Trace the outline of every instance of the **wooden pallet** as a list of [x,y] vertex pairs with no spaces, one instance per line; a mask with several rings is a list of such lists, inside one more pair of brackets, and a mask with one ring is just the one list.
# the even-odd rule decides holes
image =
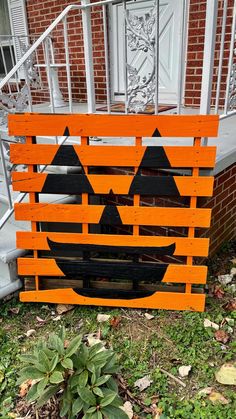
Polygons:
[[[17,248],[32,249],[33,257],[18,258],[18,272],[21,276],[34,278],[34,289],[20,293],[21,301],[152,308],[204,311],[205,295],[191,285],[206,284],[207,267],[193,265],[194,256],[207,257],[210,239],[195,237],[196,228],[206,228],[210,226],[211,210],[206,208],[197,208],[197,197],[213,195],[213,176],[199,176],[199,168],[213,168],[215,163],[216,147],[201,147],[201,137],[216,137],[218,130],[218,116],[182,116],[164,115],[158,116],[136,115],[73,115],[18,114],[9,116],[9,135],[26,136],[26,144],[11,144],[10,154],[12,163],[28,165],[28,172],[14,172],[12,176],[13,190],[29,193],[29,203],[15,203],[15,220],[31,221],[31,232],[17,232]],[[190,197],[190,208],[142,206],[140,196]],[[148,236],[140,235],[140,226],[187,227],[188,233],[186,237]],[[90,204],[89,196],[110,194],[125,195],[133,198],[133,206]],[[39,203],[39,193],[81,195],[81,204]],[[81,143],[77,145],[60,145],[36,144],[35,136],[81,136]],[[105,145],[93,146],[89,144],[89,136],[118,137],[131,137],[135,138],[133,146],[117,145]],[[82,233],[41,231],[41,222],[79,223],[82,227]],[[82,166],[82,174],[47,174],[38,172],[38,165],[71,166]],[[175,168],[190,169],[191,176],[169,176],[142,175],[142,169],[170,169]],[[142,255],[157,256],[186,256],[186,264],[143,262]],[[193,146],[159,146],[159,137],[193,137]],[[103,225],[117,228],[121,226],[132,226],[132,234],[104,234]],[[106,174],[106,167],[129,167],[129,174],[111,175]],[[156,146],[143,146],[142,137],[153,137]],[[100,225],[101,233],[90,233],[90,224]],[[125,259],[116,259],[119,254],[125,255]],[[94,168],[99,168],[99,174],[94,174]]]

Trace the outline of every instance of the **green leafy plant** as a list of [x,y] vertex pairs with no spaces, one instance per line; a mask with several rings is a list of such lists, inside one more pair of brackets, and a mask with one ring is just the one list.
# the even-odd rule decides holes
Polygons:
[[118,370],[116,356],[112,350],[105,349],[101,343],[96,344],[91,347],[86,346],[82,341],[81,336],[75,337],[66,348],[64,344],[65,340],[65,330],[63,327],[59,334],[54,334],[49,337],[48,341],[40,341],[36,346],[32,354],[22,355],[20,358],[24,365],[19,373],[18,386],[28,380],[35,380],[27,395],[27,401],[32,402],[37,401],[37,408],[45,405],[49,399],[57,395],[60,400],[60,417],[66,416],[70,419],[76,418],[79,414],[84,419],[95,419],[112,418],[127,419],[126,413],[120,408],[122,401],[118,395],[118,388],[115,380],[113,376]]

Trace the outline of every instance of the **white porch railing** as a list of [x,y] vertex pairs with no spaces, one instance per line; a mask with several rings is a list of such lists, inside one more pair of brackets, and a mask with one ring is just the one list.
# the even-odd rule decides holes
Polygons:
[[[107,112],[111,113],[111,71],[109,61],[108,9],[112,4],[123,3],[124,61],[125,112],[139,112],[144,110],[147,105],[153,104],[155,114],[158,114],[158,107],[160,103],[159,68],[159,12],[160,0],[154,0],[145,21],[129,13],[128,6],[133,2],[122,0],[105,0],[92,3],[88,0],[82,0],[80,5],[69,5],[64,10],[52,23],[42,35],[30,46],[29,40],[23,43],[22,56],[16,63],[12,40],[8,37],[10,47],[9,51],[11,59],[10,72],[4,52],[3,44],[7,40],[0,37],[0,56],[4,70],[4,76],[0,83],[0,118],[2,113],[2,125],[8,113],[28,110],[32,112],[37,101],[44,101],[49,99],[51,113],[55,112],[58,106],[65,105],[57,72],[61,70],[66,79],[63,92],[70,111],[72,114],[75,95],[72,83],[70,32],[70,14],[76,12],[75,17],[79,22],[82,14],[82,22],[84,57],[84,66],[85,70],[88,113],[96,113],[96,96],[93,45],[94,41],[91,28],[91,13],[98,13],[102,18],[102,27],[104,50],[104,70]],[[236,73],[235,50],[236,6],[234,6],[231,30],[231,40],[228,58],[228,72],[226,89],[222,89],[223,66],[227,41],[225,35],[229,17],[228,0],[224,0],[221,30],[216,41],[217,18],[219,18],[219,6],[222,2],[215,0],[207,0],[205,31],[204,56],[202,70],[202,83],[200,113],[211,113],[213,104],[213,111],[218,113],[224,100],[224,110],[221,118],[236,114]],[[184,104],[183,97],[185,62],[185,50],[186,30],[188,19],[188,0],[181,0],[182,18],[180,34],[180,44],[178,60],[178,86],[176,112],[181,113]],[[141,49],[147,53],[152,63],[152,71],[144,77],[140,77],[137,70],[129,65],[127,54],[129,47]],[[8,210],[0,221],[0,228],[4,225],[13,212],[13,204],[8,176],[7,147],[8,141],[6,138],[0,147],[4,176],[9,204]],[[219,55],[217,67],[218,74],[215,90],[212,89],[213,73],[217,68],[213,65],[216,51]],[[54,35],[56,30],[60,32],[60,43],[55,47],[62,52],[59,59],[54,47]],[[0,125],[0,133],[4,127]],[[20,195],[17,200],[24,198]]]

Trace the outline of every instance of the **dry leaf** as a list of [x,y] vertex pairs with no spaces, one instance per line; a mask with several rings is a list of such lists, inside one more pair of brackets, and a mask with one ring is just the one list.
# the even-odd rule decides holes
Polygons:
[[19,390],[20,388],[19,394],[21,398],[25,397],[25,396],[28,392],[28,391],[32,384],[32,380],[30,379],[20,385]]
[[221,287],[217,285],[216,285],[213,290],[213,293],[214,297],[218,298],[216,299],[221,299],[223,298],[225,293]]
[[52,319],[53,321],[57,321],[61,320],[61,315],[59,315],[57,316]]
[[235,311],[236,309],[236,300],[235,298],[231,300],[230,300],[223,306],[226,311]]
[[223,275],[219,275],[218,277],[218,281],[223,285],[226,285],[230,283],[231,282],[233,278],[233,274],[227,274]]
[[213,387],[208,387],[201,389],[198,393],[198,395],[208,395],[213,391]]
[[224,344],[228,342],[230,337],[229,336],[227,332],[221,329],[222,330],[217,330],[214,334],[215,339],[220,342],[224,343]]
[[18,307],[12,307],[14,308],[10,308],[9,311],[14,314],[19,314],[20,308]]
[[155,407],[153,414],[153,419],[160,419],[163,411],[161,408]]
[[153,381],[151,379],[150,381],[150,376],[146,376],[142,378],[137,380],[134,384],[135,387],[138,387],[141,392],[150,386]]
[[190,371],[192,367],[193,366],[189,365],[187,366],[180,366],[178,370],[179,371],[179,375],[180,377],[184,377],[188,376]]
[[46,320],[43,319],[38,316],[36,316],[37,321],[42,324],[46,323]]
[[56,311],[58,315],[60,315],[72,310],[73,308],[74,310],[74,305],[66,304],[58,304],[56,307]]
[[236,274],[236,267],[233,267],[230,272],[231,275],[235,276]]
[[110,320],[110,325],[114,328],[115,328],[120,324],[121,320],[121,316],[115,316],[111,319]]
[[146,313],[143,315],[147,318],[145,319],[151,320],[156,316],[154,316],[148,313]]
[[36,330],[34,329],[30,329],[24,334],[28,337],[29,337],[35,333],[36,333]]
[[230,260],[232,263],[236,265],[236,258],[234,258]]
[[214,391],[212,391],[209,396],[210,397],[208,397],[210,401],[214,404],[216,403],[220,403],[225,405],[229,403],[229,402],[221,393]]
[[218,382],[222,384],[229,385],[236,385],[236,368],[235,364],[231,364],[230,363],[226,364],[223,364],[219,370],[220,371],[216,372],[215,377],[217,381]]
[[105,322],[109,320],[111,316],[110,315],[102,314],[98,314],[97,316],[97,320],[100,324],[100,322]]
[[214,330],[219,330],[219,325],[213,322],[208,319],[204,319],[204,326],[205,328],[210,327],[216,329]]
[[133,411],[132,404],[128,401],[126,401],[123,406],[120,407],[127,415],[129,419],[132,419],[134,414]]

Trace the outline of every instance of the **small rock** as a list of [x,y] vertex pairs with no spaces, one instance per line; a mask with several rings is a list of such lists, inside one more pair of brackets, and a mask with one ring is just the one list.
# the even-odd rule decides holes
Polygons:
[[128,401],[126,401],[122,407],[121,405],[121,408],[127,415],[129,419],[132,419],[134,414],[133,411],[132,404]]
[[179,376],[183,378],[184,377],[188,376],[190,371],[191,371],[192,366],[190,365],[186,366],[180,366],[178,370],[179,372]]
[[234,275],[232,274],[227,274],[223,275],[219,275],[218,277],[218,281],[223,285],[226,285],[230,283],[232,280]]
[[102,314],[98,314],[97,316],[97,320],[99,323],[108,321],[109,320],[111,316],[110,315]]
[[219,325],[213,322],[208,319],[204,319],[204,326],[205,328],[210,327],[216,329],[214,330],[219,330]]
[[156,316],[154,316],[148,313],[146,313],[143,315],[147,318],[145,319],[151,320]]
[[134,384],[134,386],[139,388],[140,392],[141,392],[150,386],[153,381],[151,379],[150,381],[150,376],[146,376],[142,378],[137,380]]

